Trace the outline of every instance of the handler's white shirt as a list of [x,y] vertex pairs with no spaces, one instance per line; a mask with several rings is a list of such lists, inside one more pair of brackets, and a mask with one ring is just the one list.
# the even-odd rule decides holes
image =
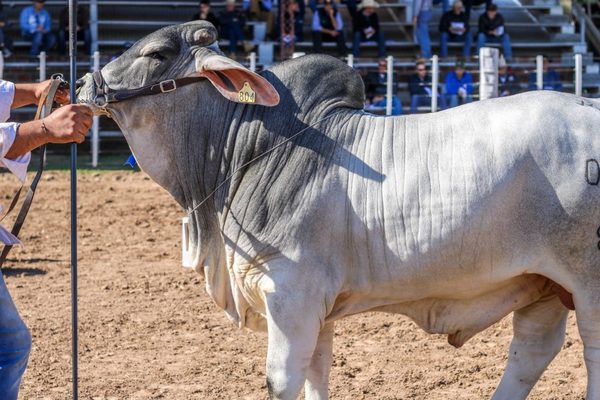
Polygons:
[[27,170],[31,157],[30,152],[13,160],[6,159],[5,157],[14,142],[19,123],[6,122],[10,116],[10,112],[14,97],[15,85],[11,82],[0,80],[0,167],[4,167],[10,170],[13,174],[17,176],[21,182],[25,181]]

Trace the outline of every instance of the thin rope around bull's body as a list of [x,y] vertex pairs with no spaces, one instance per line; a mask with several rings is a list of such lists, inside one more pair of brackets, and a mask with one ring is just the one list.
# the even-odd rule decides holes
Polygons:
[[338,115],[333,112],[331,115],[324,117],[312,124],[302,129],[298,132],[269,149],[248,161],[237,168],[229,175],[212,191],[197,205],[193,208],[187,214],[189,216],[206,202],[236,174],[240,171],[256,161],[292,140],[308,129],[313,128],[322,122],[336,115]]

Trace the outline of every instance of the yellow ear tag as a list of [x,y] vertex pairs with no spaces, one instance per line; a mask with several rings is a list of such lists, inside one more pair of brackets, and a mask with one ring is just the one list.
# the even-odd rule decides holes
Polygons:
[[256,95],[254,91],[251,87],[250,84],[246,81],[243,86],[241,90],[239,92],[239,101],[242,103],[255,103],[256,101]]

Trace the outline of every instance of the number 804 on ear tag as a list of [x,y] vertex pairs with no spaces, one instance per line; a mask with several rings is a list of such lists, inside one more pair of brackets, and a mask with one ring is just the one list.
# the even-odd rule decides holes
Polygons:
[[248,82],[246,81],[243,86],[241,90],[239,92],[239,101],[242,103],[255,103],[256,101],[256,95],[255,93]]

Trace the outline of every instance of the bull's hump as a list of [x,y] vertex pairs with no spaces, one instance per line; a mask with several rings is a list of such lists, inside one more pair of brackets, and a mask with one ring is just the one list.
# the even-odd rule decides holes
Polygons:
[[365,92],[363,81],[358,73],[341,61],[333,57],[324,55],[309,55],[287,61],[275,66],[270,70],[265,75],[274,85],[284,101],[304,114],[316,112],[320,113],[327,112],[334,108],[343,107],[361,110],[364,106]]

